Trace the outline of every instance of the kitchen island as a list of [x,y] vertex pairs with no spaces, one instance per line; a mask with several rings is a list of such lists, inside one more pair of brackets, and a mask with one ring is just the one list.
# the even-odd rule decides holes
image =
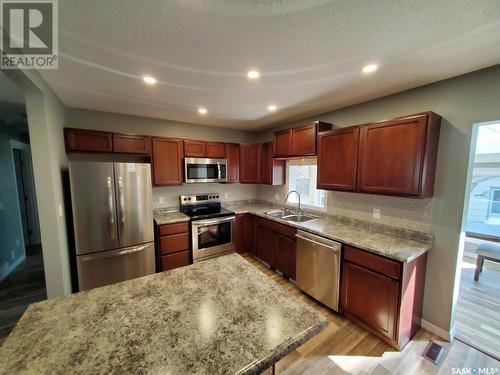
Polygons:
[[291,296],[281,287],[237,254],[232,254],[185,267],[34,304],[29,307],[0,349],[0,373],[134,373],[179,374],[191,373],[204,374],[257,374],[269,367],[323,329],[327,323],[324,317],[302,302]]

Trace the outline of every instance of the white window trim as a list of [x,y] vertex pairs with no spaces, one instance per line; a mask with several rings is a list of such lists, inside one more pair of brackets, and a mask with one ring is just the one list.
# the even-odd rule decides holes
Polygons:
[[488,208],[488,213],[487,217],[490,218],[496,218],[494,219],[500,218],[500,214],[498,213],[494,213],[492,212],[493,200],[494,192],[496,191],[500,191],[500,187],[491,187],[490,190],[489,200],[490,200]]
[[[285,195],[285,199],[288,194],[289,190],[289,174],[288,169],[289,165],[298,165],[307,164],[308,161],[314,162],[317,166],[317,158],[308,158],[306,159],[296,159],[286,160],[285,165],[286,170]],[[320,189],[316,189],[325,191],[325,203],[324,207],[312,206],[313,205],[304,204],[301,200],[301,207],[309,210],[321,212],[327,212],[327,197],[328,195],[326,190]],[[286,201],[285,205],[293,208],[297,208],[297,203],[293,203]]]

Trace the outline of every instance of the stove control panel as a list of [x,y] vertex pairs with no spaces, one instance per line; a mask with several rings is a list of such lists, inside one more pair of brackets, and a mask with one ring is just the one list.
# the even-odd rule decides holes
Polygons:
[[208,193],[204,194],[182,195],[180,195],[180,204],[183,205],[192,204],[220,202],[220,193]]

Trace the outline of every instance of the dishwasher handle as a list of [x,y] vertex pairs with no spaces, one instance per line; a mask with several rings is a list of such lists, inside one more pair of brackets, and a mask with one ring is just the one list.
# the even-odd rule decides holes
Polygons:
[[[326,239],[321,238],[321,237],[308,234],[305,236],[301,233],[300,232],[295,234],[296,238],[313,243],[316,245],[320,246],[325,247],[337,253],[341,252],[340,251],[341,244],[337,242]],[[315,239],[318,237],[319,241]],[[312,238],[310,237],[314,237],[314,239]]]

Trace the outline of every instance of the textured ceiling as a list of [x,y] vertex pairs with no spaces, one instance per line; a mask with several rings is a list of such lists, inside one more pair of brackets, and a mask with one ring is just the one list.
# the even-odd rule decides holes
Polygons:
[[[496,0],[340,0],[336,1],[318,0],[172,0],[168,1],[106,0],[59,0],[59,33],[61,54],[57,71],[47,70],[40,72],[67,106],[244,129],[258,129],[312,115],[500,63],[500,2]],[[379,64],[379,70],[371,75],[361,73],[362,66],[373,62]],[[157,77],[159,84],[146,87],[141,78],[145,73]],[[259,69],[261,76],[257,81],[248,81],[246,71],[251,68]],[[208,109],[208,115],[202,116],[196,112],[201,105]],[[270,115],[266,106],[276,103],[278,110]]]

